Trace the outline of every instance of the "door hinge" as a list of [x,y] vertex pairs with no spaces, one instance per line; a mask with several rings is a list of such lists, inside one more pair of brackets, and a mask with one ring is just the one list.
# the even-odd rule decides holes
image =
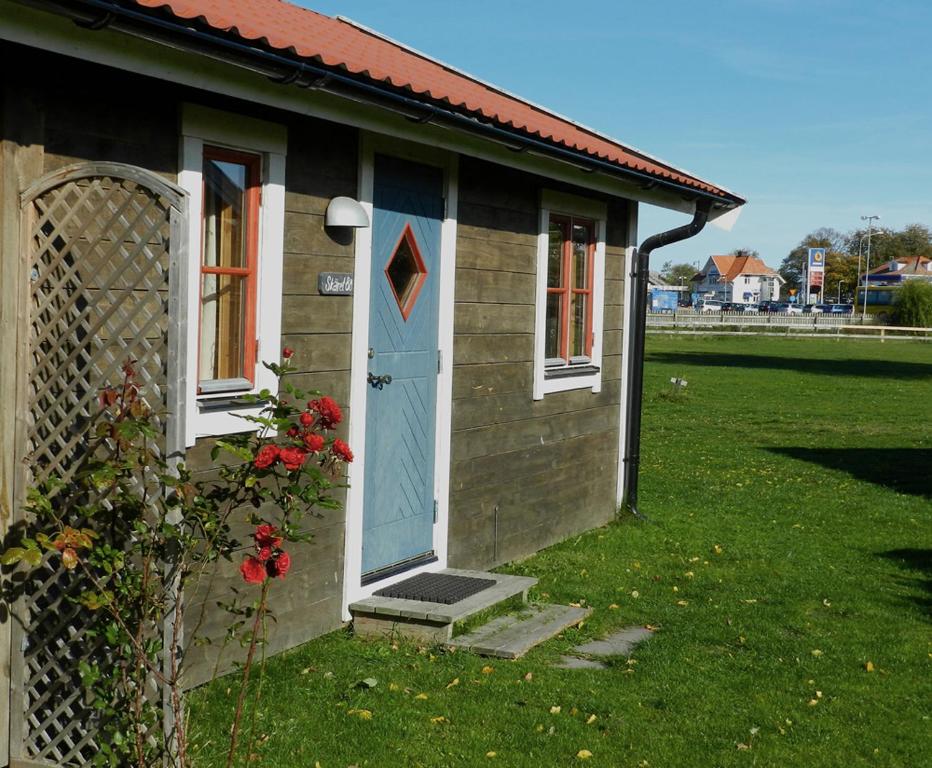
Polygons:
[[256,353],[255,354],[255,362],[258,363],[261,361],[260,339],[256,339],[255,346]]
[[436,499],[434,499],[433,504],[433,522],[435,525],[438,521],[439,509],[439,501]]
[[442,350],[438,349],[437,354],[437,373],[440,374],[443,372],[442,367]]

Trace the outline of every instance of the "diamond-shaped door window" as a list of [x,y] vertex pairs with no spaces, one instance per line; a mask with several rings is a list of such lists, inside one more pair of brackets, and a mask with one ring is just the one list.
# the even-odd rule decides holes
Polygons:
[[385,268],[385,273],[403,318],[407,320],[413,309],[419,293],[427,277],[427,272],[410,224],[406,224],[401,236]]

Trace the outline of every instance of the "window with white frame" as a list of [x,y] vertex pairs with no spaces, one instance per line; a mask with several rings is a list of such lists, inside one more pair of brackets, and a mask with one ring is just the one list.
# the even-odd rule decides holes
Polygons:
[[258,406],[243,401],[241,396],[275,388],[275,376],[261,365],[262,360],[278,360],[280,350],[285,161],[287,134],[283,126],[193,105],[184,105],[179,183],[189,194],[186,393],[187,445],[191,445],[200,437],[246,431],[252,427],[242,416],[257,414]]
[[547,393],[586,388],[596,392],[601,389],[601,359],[603,310],[606,207],[604,203],[561,193],[543,191],[538,241],[536,329],[534,371],[534,399],[540,399]]

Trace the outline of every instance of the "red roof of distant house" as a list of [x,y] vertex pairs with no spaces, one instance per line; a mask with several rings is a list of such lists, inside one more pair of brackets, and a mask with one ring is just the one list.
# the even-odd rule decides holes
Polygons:
[[[901,275],[912,274],[927,275],[932,274],[932,259],[917,255],[915,256],[903,257],[891,260],[884,263],[882,265],[871,270],[869,274],[896,274]],[[893,265],[894,263],[898,264],[894,269]]]
[[780,277],[778,273],[767,266],[759,257],[747,255],[712,255],[712,259],[720,273],[729,283],[740,275],[755,275]]
[[256,43],[403,91],[416,98],[440,103],[461,113],[485,119],[505,128],[517,131],[616,165],[721,197],[725,201],[744,203],[743,199],[719,187],[672,167],[588,129],[345,20],[334,18],[279,0],[131,0],[138,6],[150,9],[160,9],[181,20],[203,24],[217,32],[227,33],[249,42]]

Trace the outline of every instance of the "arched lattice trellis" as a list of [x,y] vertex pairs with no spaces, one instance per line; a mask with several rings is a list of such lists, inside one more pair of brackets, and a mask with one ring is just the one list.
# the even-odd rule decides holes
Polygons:
[[[73,476],[83,451],[82,426],[95,410],[100,387],[120,381],[123,361],[134,360],[151,407],[166,415],[160,422],[163,438],[160,448],[167,456],[183,451],[182,397],[184,340],[182,263],[184,256],[185,197],[182,190],[149,172],[129,165],[96,163],[70,166],[41,179],[22,195],[23,245],[28,312],[22,332],[26,365],[21,386],[23,425],[17,442],[23,447],[26,470],[22,484],[38,481],[53,473],[67,481]],[[52,569],[33,570],[17,611],[20,619],[14,639],[13,696],[11,716],[13,754],[27,760],[66,766],[85,766],[96,751],[94,711],[88,707],[77,670],[79,662],[98,663],[98,646],[87,634],[95,617],[68,599],[78,585],[67,586]]]

